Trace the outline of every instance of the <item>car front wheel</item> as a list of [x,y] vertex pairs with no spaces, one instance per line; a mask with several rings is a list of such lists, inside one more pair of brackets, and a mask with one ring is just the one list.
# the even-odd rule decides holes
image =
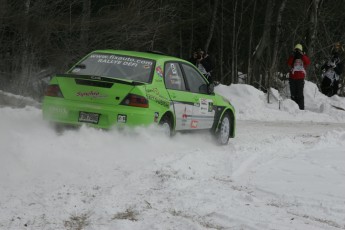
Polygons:
[[218,144],[223,145],[229,144],[228,143],[230,136],[231,122],[230,117],[228,113],[226,113],[222,118],[220,125],[217,131],[215,137],[216,135],[216,139],[218,143]]

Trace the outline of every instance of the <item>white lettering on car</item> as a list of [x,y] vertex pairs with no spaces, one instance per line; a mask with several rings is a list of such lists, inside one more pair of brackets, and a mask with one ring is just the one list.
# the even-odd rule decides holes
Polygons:
[[112,64],[116,64],[120,65],[121,64],[127,66],[138,67],[138,64],[144,66],[144,68],[148,68],[153,65],[153,62],[151,61],[139,59],[135,59],[130,57],[125,57],[113,55],[91,54],[90,58],[98,59],[97,62],[102,63]]
[[129,62],[125,61],[127,62],[123,62],[123,65],[130,66],[137,67],[138,64],[133,62]]

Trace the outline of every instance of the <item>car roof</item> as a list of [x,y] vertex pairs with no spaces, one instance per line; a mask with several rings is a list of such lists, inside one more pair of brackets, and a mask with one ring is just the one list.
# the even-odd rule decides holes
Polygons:
[[131,56],[143,58],[152,59],[157,61],[158,60],[171,60],[178,61],[187,62],[187,61],[180,58],[175,57],[167,55],[152,51],[144,52],[137,51],[121,50],[117,50],[108,49],[104,50],[96,50],[91,53],[102,53],[115,54]]

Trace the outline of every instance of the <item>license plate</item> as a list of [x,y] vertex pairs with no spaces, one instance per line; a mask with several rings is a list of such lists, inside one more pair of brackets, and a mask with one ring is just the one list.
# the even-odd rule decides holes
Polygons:
[[98,124],[99,120],[99,118],[100,114],[96,113],[92,113],[84,112],[80,111],[79,113],[79,117],[78,121],[81,122],[96,124]]

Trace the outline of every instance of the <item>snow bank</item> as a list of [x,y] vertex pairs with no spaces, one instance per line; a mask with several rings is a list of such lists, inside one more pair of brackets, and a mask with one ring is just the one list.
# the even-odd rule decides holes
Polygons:
[[324,122],[345,122],[345,99],[336,95],[330,98],[322,94],[314,83],[307,81],[306,80],[304,89],[305,103],[305,110],[301,112],[295,102],[288,98],[289,96],[288,84],[287,83],[281,95],[277,90],[273,89],[270,90],[270,103],[268,103],[267,94],[266,94],[250,85],[240,84],[233,84],[229,86],[220,85],[215,88],[215,91],[228,99],[234,106],[236,110],[237,119],[242,120],[284,121],[301,121]]

